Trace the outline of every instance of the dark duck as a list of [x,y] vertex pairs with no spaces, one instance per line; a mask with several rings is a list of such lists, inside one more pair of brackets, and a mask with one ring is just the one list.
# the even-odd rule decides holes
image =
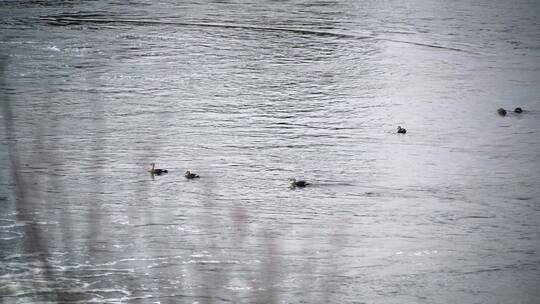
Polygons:
[[188,179],[192,179],[201,177],[197,174],[193,173],[192,172],[188,170],[188,171],[185,172],[185,177]]
[[507,112],[505,109],[501,108],[500,107],[497,111],[498,114],[502,116],[504,116],[508,113]]
[[298,187],[302,188],[308,186],[306,185],[310,185],[311,184],[303,180],[296,180],[296,178],[292,178],[290,179],[291,183],[291,187],[294,188]]
[[397,129],[397,133],[401,134],[405,134],[407,131],[406,129],[401,127],[402,126],[398,126]]
[[152,167],[148,170],[151,174],[158,175],[164,174],[168,173],[168,170],[164,169],[156,169],[155,167],[155,163],[151,163],[150,166]]

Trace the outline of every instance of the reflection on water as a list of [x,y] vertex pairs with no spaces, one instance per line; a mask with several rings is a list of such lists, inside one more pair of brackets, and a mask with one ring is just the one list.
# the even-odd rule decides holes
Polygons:
[[[1,26],[2,89],[2,136],[0,205],[0,295],[5,303],[85,302],[124,303],[232,303],[358,303],[539,302],[539,193],[539,49],[537,4],[526,0],[510,4],[500,1],[430,3],[423,1],[292,1],[185,3],[115,3],[39,1],[4,3]],[[312,184],[305,188],[289,189],[289,178],[305,179]],[[495,109],[522,107],[526,112],[499,117]],[[154,177],[146,171],[151,161],[170,173]],[[185,179],[186,169],[201,175],[201,179]],[[407,134],[395,134],[398,124],[407,128]]]

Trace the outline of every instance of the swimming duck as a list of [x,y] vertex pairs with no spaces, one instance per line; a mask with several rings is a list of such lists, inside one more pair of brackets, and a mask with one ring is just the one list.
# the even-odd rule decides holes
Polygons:
[[155,167],[155,163],[150,163],[151,168],[148,171],[152,174],[159,175],[163,174],[168,173],[168,170],[164,169],[156,169]]
[[499,115],[504,116],[508,113],[507,112],[505,109],[501,108],[500,107],[497,111]]
[[523,112],[522,108],[518,107],[517,106],[514,110],[515,113],[522,113]]
[[398,126],[397,129],[397,133],[401,134],[405,134],[407,132],[405,128],[403,128],[400,126]]
[[292,178],[290,179],[291,183],[291,187],[306,187],[306,186],[311,184],[307,182],[302,180],[296,180],[296,178]]
[[185,176],[188,180],[189,179],[199,178],[200,176],[194,173],[193,173],[188,170],[188,171],[185,172]]

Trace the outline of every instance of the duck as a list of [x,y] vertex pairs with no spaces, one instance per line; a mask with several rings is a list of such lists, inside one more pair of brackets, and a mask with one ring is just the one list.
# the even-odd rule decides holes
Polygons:
[[151,168],[148,171],[152,174],[159,175],[168,173],[168,170],[164,169],[156,169],[155,167],[155,163],[150,163]]
[[188,171],[185,172],[185,177],[188,179],[192,179],[201,177],[197,174],[193,173],[192,172],[188,170]]
[[502,116],[504,116],[508,113],[507,112],[505,109],[501,108],[500,107],[497,111],[498,114]]
[[405,134],[407,131],[406,129],[401,127],[402,126],[398,126],[397,129],[397,133],[401,134]]
[[523,111],[521,107],[516,107],[514,110],[515,113],[522,113]]
[[296,178],[292,178],[290,179],[291,183],[291,187],[295,188],[296,187],[300,187],[302,188],[308,186],[306,185],[310,185],[311,184],[303,180],[296,180]]

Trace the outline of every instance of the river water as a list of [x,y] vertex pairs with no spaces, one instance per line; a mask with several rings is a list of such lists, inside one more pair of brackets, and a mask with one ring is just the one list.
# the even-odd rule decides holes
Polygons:
[[[540,3],[536,0],[500,1],[375,1],[255,1],[0,1],[1,118],[0,183],[0,298],[2,303],[534,303],[540,303]],[[306,179],[313,184],[303,189],[288,188],[290,177]],[[153,177],[146,171],[151,161],[170,173]],[[202,178],[188,181],[182,174],[190,168]],[[510,110],[504,118],[496,113],[500,106]],[[395,134],[397,125],[407,128],[407,134]],[[511,112],[517,105],[525,110],[521,115]]]

